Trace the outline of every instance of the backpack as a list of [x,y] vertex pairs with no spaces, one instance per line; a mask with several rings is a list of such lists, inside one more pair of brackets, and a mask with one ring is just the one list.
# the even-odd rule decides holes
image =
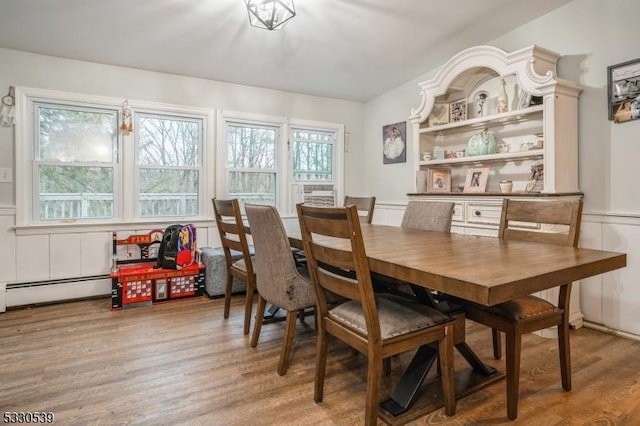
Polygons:
[[195,259],[196,241],[196,230],[194,226],[190,224],[186,225],[175,224],[166,228],[159,248],[156,268],[173,269],[181,269],[194,263]]

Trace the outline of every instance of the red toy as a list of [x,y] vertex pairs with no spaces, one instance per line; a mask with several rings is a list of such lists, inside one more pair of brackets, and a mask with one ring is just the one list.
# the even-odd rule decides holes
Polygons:
[[[155,268],[157,249],[162,239],[163,231],[159,230],[154,230],[144,235],[133,235],[118,241],[116,232],[113,232],[113,247],[112,270],[110,275],[112,279],[112,309],[128,308],[149,305],[153,303],[187,297],[201,296],[204,292],[205,266],[199,260],[184,268],[179,270]],[[134,245],[139,246],[140,258],[119,260],[117,256],[117,246]]]

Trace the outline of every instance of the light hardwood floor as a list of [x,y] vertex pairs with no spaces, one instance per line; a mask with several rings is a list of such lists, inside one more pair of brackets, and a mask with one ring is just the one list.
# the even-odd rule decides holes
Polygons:
[[[312,318],[308,318],[305,325],[298,322],[291,366],[286,376],[280,377],[276,372],[284,323],[265,324],[257,349],[249,347],[249,336],[242,336],[244,296],[233,297],[230,320],[223,320],[223,299],[198,298],[121,311],[110,311],[107,298],[12,310],[0,315],[0,411],[50,411],[55,413],[56,424],[233,425],[356,425],[362,423],[364,416],[366,365],[364,358],[335,340],[330,343],[324,403],[313,403],[315,337]],[[523,347],[519,418],[511,423],[506,418],[504,380],[458,401],[456,417],[446,417],[441,409],[411,424],[486,425],[501,424],[530,425],[640,425],[640,343],[582,328],[571,332],[573,371],[573,392],[561,390],[556,341],[533,335],[524,336]],[[503,370],[501,362],[491,359],[490,330],[469,323],[468,340],[471,346],[486,362]],[[394,358],[392,375],[384,378],[383,396],[388,393],[409,358]],[[456,363],[464,364],[456,353]]]

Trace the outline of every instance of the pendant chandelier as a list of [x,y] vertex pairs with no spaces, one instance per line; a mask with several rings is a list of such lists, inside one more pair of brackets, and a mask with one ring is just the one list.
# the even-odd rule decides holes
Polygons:
[[295,10],[293,0],[245,0],[249,16],[250,23],[252,26],[269,30],[278,30],[288,21],[295,16]]

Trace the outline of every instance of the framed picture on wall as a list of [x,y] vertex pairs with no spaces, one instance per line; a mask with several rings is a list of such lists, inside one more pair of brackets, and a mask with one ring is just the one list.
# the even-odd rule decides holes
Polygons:
[[386,125],[382,128],[383,137],[383,164],[404,163],[406,162],[406,122],[400,122],[392,124]]
[[640,58],[607,67],[608,81],[608,119],[618,123],[640,118]]

